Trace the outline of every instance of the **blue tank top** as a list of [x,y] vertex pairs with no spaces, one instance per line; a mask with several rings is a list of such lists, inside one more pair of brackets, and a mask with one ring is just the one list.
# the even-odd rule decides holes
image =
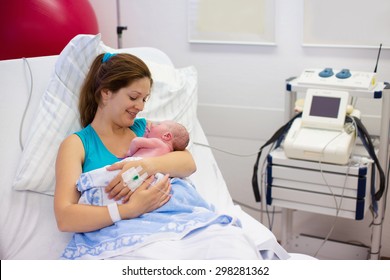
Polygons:
[[[90,124],[88,126],[76,133],[75,134],[79,136],[83,144],[85,152],[85,158],[84,163],[82,167],[82,171],[86,172],[112,164],[122,159],[117,157],[108,150],[105,146],[96,132]],[[130,128],[136,135],[137,137],[141,137],[144,135],[146,127],[146,119],[143,118],[135,119],[134,124]]]

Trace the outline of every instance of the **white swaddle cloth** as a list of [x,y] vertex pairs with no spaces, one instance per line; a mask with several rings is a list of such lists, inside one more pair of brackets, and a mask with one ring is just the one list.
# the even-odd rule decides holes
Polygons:
[[76,187],[81,193],[78,204],[86,204],[103,206],[108,204],[114,202],[121,204],[121,201],[115,201],[108,198],[108,195],[105,191],[106,186],[119,174],[120,170],[111,171],[107,171],[105,166],[101,168],[97,169],[81,174],[80,177],[76,183]]

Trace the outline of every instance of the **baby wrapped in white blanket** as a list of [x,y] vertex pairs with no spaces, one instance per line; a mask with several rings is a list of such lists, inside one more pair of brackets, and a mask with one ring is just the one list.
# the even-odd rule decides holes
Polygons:
[[[114,257],[125,254],[145,245],[156,241],[167,240],[176,240],[181,239],[196,230],[215,224],[240,226],[239,221],[228,215],[220,214],[216,213],[214,207],[206,202],[189,182],[185,180],[174,177],[171,181],[171,198],[166,204],[152,212],[144,214],[137,218],[128,220],[121,220],[110,226],[96,231],[84,233],[75,233],[72,239],[63,253],[62,258],[69,259],[98,259]],[[77,188],[82,194],[79,203],[98,205],[102,206],[114,202],[107,197],[104,189],[107,185],[120,171],[108,171],[104,167],[89,172],[83,173],[77,183]]]

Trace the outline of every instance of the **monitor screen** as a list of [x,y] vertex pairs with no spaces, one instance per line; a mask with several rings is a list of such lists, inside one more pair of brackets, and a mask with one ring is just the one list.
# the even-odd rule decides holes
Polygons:
[[307,89],[302,116],[302,126],[310,128],[334,130],[342,130],[344,126],[347,106],[349,98],[349,93],[345,91],[341,91],[322,89]]
[[336,97],[334,97],[318,96],[314,95],[313,97],[309,114],[311,116],[323,117],[334,118],[338,118],[339,109],[340,103],[340,98]]

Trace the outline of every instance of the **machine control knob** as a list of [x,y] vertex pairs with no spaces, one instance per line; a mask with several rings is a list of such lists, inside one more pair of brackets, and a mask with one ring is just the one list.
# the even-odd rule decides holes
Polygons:
[[340,79],[346,79],[352,76],[351,75],[351,74],[349,69],[343,69],[338,73],[337,72],[336,77]]
[[323,78],[327,78],[333,76],[334,74],[333,69],[331,68],[325,68],[325,69],[321,71],[318,75]]

